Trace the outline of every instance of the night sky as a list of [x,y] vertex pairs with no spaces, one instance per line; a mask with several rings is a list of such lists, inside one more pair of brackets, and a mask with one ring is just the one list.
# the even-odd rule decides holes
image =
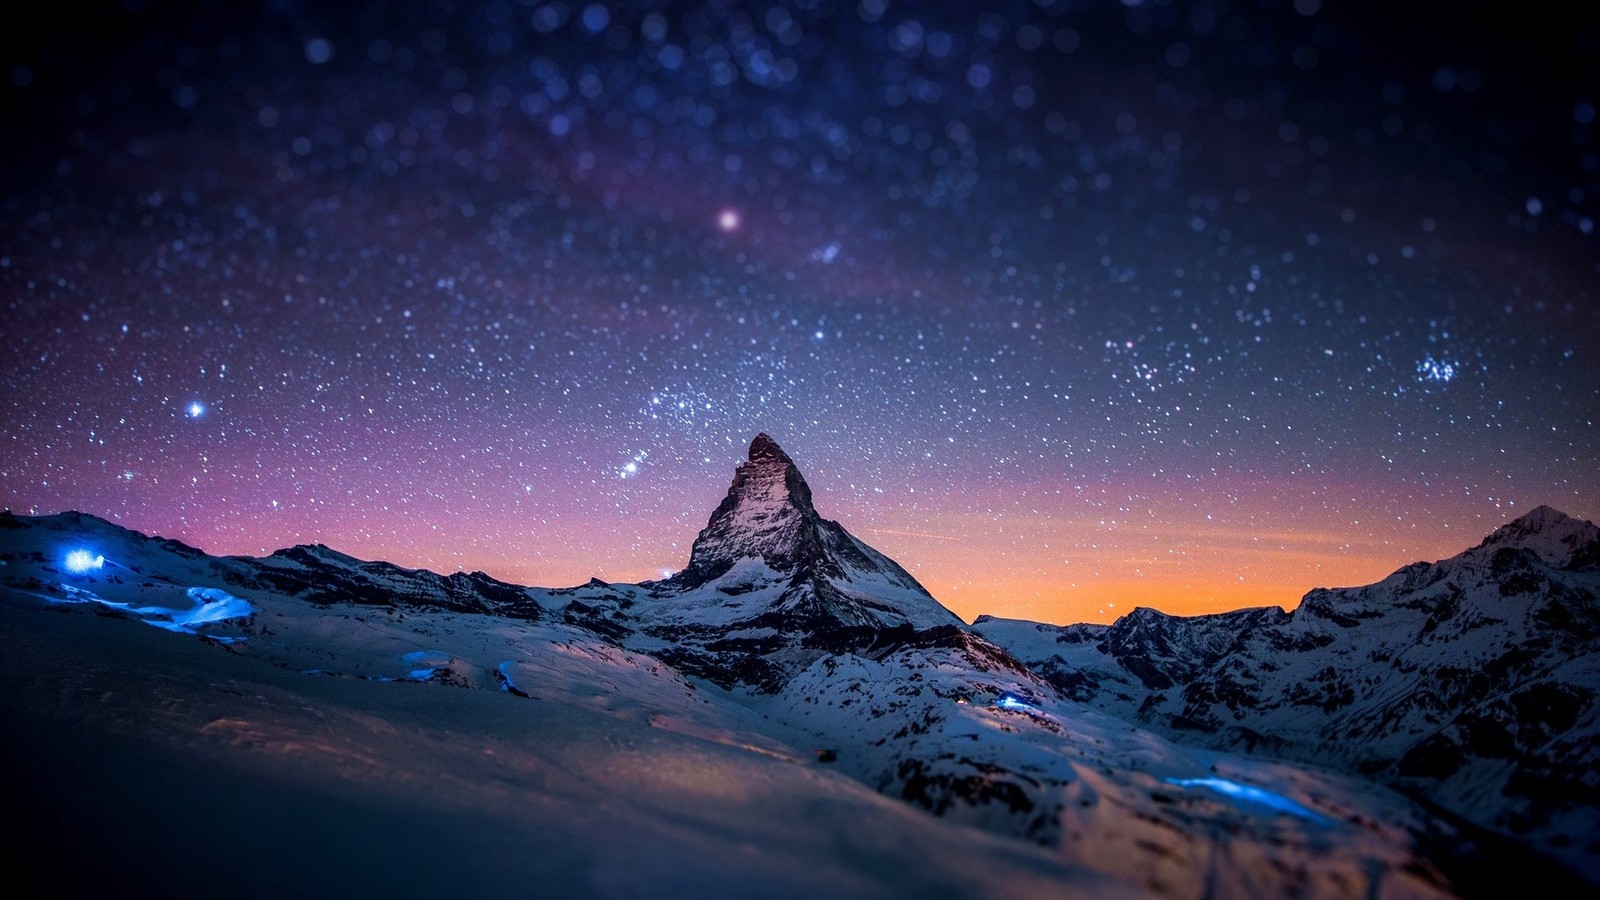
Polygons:
[[1137,604],[1186,613],[1295,601],[1310,587],[1367,583],[1410,561],[1450,556],[1540,502],[1589,519],[1600,517],[1600,252],[1600,31],[1593,21],[1499,4],[1360,4],[1328,2],[703,3],[177,4],[60,4],[4,35],[0,229],[0,502],[23,514],[78,509],[226,554],[318,541],[357,556],[542,585],[653,578],[680,567],[755,432],[770,432],[803,467],[820,511],[902,563],[958,614],[1104,622]]

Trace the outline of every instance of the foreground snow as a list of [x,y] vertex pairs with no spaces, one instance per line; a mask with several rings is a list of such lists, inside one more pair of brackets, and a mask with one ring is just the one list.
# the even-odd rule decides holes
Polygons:
[[[635,897],[734,896],[806,897],[1037,896],[1061,889],[1099,896],[1128,895],[1124,886],[1066,863],[1043,849],[945,823],[878,794],[768,737],[738,731],[732,718],[707,728],[705,714],[654,709],[647,698],[620,699],[595,683],[571,697],[527,700],[492,691],[308,675],[197,641],[117,621],[8,602],[0,605],[0,670],[9,685],[0,702],[10,739],[3,743],[14,876],[61,895],[101,888],[117,896],[368,896],[383,895]],[[360,628],[374,652],[411,628]]]

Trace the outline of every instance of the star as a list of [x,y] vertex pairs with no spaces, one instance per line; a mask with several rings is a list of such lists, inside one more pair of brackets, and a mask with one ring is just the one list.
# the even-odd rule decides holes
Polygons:
[[730,208],[721,210],[718,216],[717,222],[720,229],[725,232],[733,232],[739,229],[742,220],[738,211]]
[[188,418],[198,418],[204,415],[206,411],[206,407],[199,401],[193,401],[184,409]]

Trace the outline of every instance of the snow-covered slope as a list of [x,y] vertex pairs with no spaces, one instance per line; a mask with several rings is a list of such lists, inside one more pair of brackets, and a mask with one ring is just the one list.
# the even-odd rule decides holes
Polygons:
[[1161,691],[1190,680],[1233,650],[1242,634],[1259,625],[1279,622],[1288,615],[1279,608],[1270,607],[1191,617],[1176,617],[1140,606],[1110,625],[1081,624],[1064,626],[980,616],[971,629],[1015,654],[1066,696],[1124,716],[1136,715],[1153,691]]
[[[638,651],[631,611],[654,601],[647,587],[596,584],[507,596],[450,592],[431,576],[316,551],[313,562],[212,557],[82,515],[0,520],[0,579],[5,585],[0,660],[13,687],[0,709],[50,752],[8,752],[13,794],[30,798],[30,813],[63,827],[82,816],[115,847],[48,842],[46,858],[88,856],[144,868],[153,848],[140,823],[152,817],[200,863],[149,878],[174,893],[206,893],[194,876],[226,877],[214,857],[237,860],[238,872],[271,869],[257,854],[305,855],[288,823],[262,833],[251,813],[265,808],[284,822],[308,820],[322,840],[336,841],[332,823],[359,830],[366,876],[340,871],[319,894],[413,879],[437,889],[447,882],[424,864],[449,867],[468,842],[504,847],[461,883],[497,893],[521,870],[565,895],[1045,895],[1198,897],[1209,891],[1275,896],[1292,884],[1310,895],[1440,896],[1446,883],[1427,847],[1438,825],[1398,796],[1356,782],[1208,752],[1197,753],[1065,700],[1008,654],[958,626],[825,627],[772,654],[773,686],[725,690],[668,664],[670,646]],[[234,614],[179,633],[154,628],[192,609],[194,590],[231,599]],[[74,795],[96,743],[119,748],[102,765],[128,774]],[[706,664],[750,653],[710,643],[699,649]],[[76,550],[101,563],[79,572],[63,563]],[[519,842],[538,849],[521,868],[509,859]],[[236,811],[205,801],[215,791],[239,798]],[[451,831],[425,842],[401,829]],[[304,892],[280,873],[262,883]],[[483,610],[481,602],[521,611],[513,616]],[[253,834],[242,851],[230,835]],[[167,791],[183,797],[176,816]],[[331,868],[334,854],[310,851]]]
[[1062,698],[1046,682],[979,637],[952,629],[923,632],[917,641],[820,659],[771,696],[755,704],[772,718],[814,728],[837,750],[840,768],[869,785],[951,820],[1051,847],[1074,864],[1105,872],[1163,896],[1276,896],[1297,890],[1307,896],[1426,896],[1441,891],[1443,879],[1419,848],[1419,836],[1430,833],[1429,818],[1400,798],[1354,780],[1218,754],[1198,753]]
[[[526,589],[478,574],[445,576],[359,560],[313,545],[258,558],[217,557],[77,514],[29,519],[0,515],[0,660],[13,684],[0,709],[50,752],[9,750],[14,794],[32,799],[14,819],[87,817],[127,846],[93,849],[133,865],[152,850],[135,818],[156,816],[206,853],[237,853],[221,835],[254,827],[250,810],[362,828],[389,835],[361,865],[411,872],[461,856],[464,835],[503,849],[464,883],[486,893],[537,876],[567,895],[894,895],[1439,896],[1475,873],[1461,867],[1482,851],[1481,836],[1359,776],[1231,753],[1263,702],[1208,701],[1195,693],[1219,672],[1258,687],[1264,674],[1239,662],[1260,659],[1267,674],[1331,643],[1294,636],[1309,614],[1258,610],[1185,621],[1142,610],[1111,627],[1057,628],[991,619],[966,629],[903,570],[815,513],[808,488],[790,458],[760,436],[679,576],[662,582]],[[1512,594],[1592,568],[1592,539],[1555,522],[1475,551]],[[191,799],[183,826],[139,777],[97,780],[89,796],[49,799],[75,789],[72,773],[100,747],[132,747],[167,784],[192,771],[210,790],[244,798],[235,812]],[[435,844],[393,834],[400,820],[453,831]],[[185,871],[150,876],[169,893],[204,893]],[[1199,715],[1216,715],[1207,748],[1192,747]],[[292,837],[267,835],[261,853],[295,853]],[[1350,771],[1353,756],[1306,756]]]
[[1533,843],[1594,878],[1600,878],[1600,577],[1600,529],[1543,506],[1495,531],[1482,544],[1446,561],[1412,564],[1371,587],[1311,591],[1292,614],[1270,609],[1184,619],[1140,609],[1107,628],[979,620],[974,630],[1007,648],[1076,697],[1181,740],[1234,749],[1243,748],[1375,776],[1482,825]]
[[[338,610],[267,599],[231,649],[119,619],[77,614],[87,607],[28,604],[11,595],[0,603],[0,723],[0,779],[12,896],[217,897],[547,896],[580,898],[807,897],[882,898],[1136,895],[1127,884],[1066,862],[1046,849],[950,824],[881,795],[817,762],[807,747],[768,737],[779,728],[740,708],[701,697],[649,659],[628,658],[577,636],[540,635],[541,625],[445,612],[383,612],[369,605]],[[502,691],[406,681],[404,653],[443,652],[475,683],[492,680],[500,656],[515,657],[528,699]],[[310,675],[298,667],[301,653],[338,668]]]

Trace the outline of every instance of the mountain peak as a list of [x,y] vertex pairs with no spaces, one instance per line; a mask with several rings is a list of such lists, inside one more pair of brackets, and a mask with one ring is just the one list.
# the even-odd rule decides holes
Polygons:
[[[864,619],[880,618],[879,613],[923,626],[958,622],[954,615],[943,609],[910,574],[894,562],[848,533],[839,523],[822,518],[814,508],[811,490],[795,463],[770,436],[762,432],[750,444],[747,461],[738,465],[727,494],[693,544],[689,564],[665,584],[686,591],[717,581],[739,566],[740,579],[750,577],[745,561],[757,562],[792,586],[811,585],[804,590],[829,597],[872,596],[879,612],[861,613]],[[733,594],[748,590],[743,581],[738,585],[721,585]]]
[[795,464],[771,437],[762,432],[749,444],[748,461],[738,466],[726,497],[713,513],[707,525],[694,542],[689,565],[672,580],[687,586],[696,586],[719,577],[741,559],[759,558],[775,571],[792,571],[802,560],[816,556],[816,530],[821,521],[812,504],[811,491]]
[[750,444],[747,458],[751,462],[779,461],[793,465],[792,462],[779,445],[766,433],[762,432],[757,434]]
[[1533,510],[1514,520],[1503,528],[1510,528],[1515,527],[1529,533],[1537,533],[1554,528],[1560,528],[1565,525],[1578,521],[1548,505],[1540,505]]
[[1532,551],[1547,563],[1560,568],[1572,568],[1600,561],[1600,529],[1592,523],[1571,517],[1547,505],[1542,505],[1495,530],[1476,549],[1520,548]]
[[714,523],[718,514],[739,512],[751,516],[782,517],[783,507],[792,506],[801,517],[816,519],[817,515],[812,505],[811,490],[794,462],[770,436],[761,432],[751,441],[746,463],[739,466],[727,497],[712,519]]

